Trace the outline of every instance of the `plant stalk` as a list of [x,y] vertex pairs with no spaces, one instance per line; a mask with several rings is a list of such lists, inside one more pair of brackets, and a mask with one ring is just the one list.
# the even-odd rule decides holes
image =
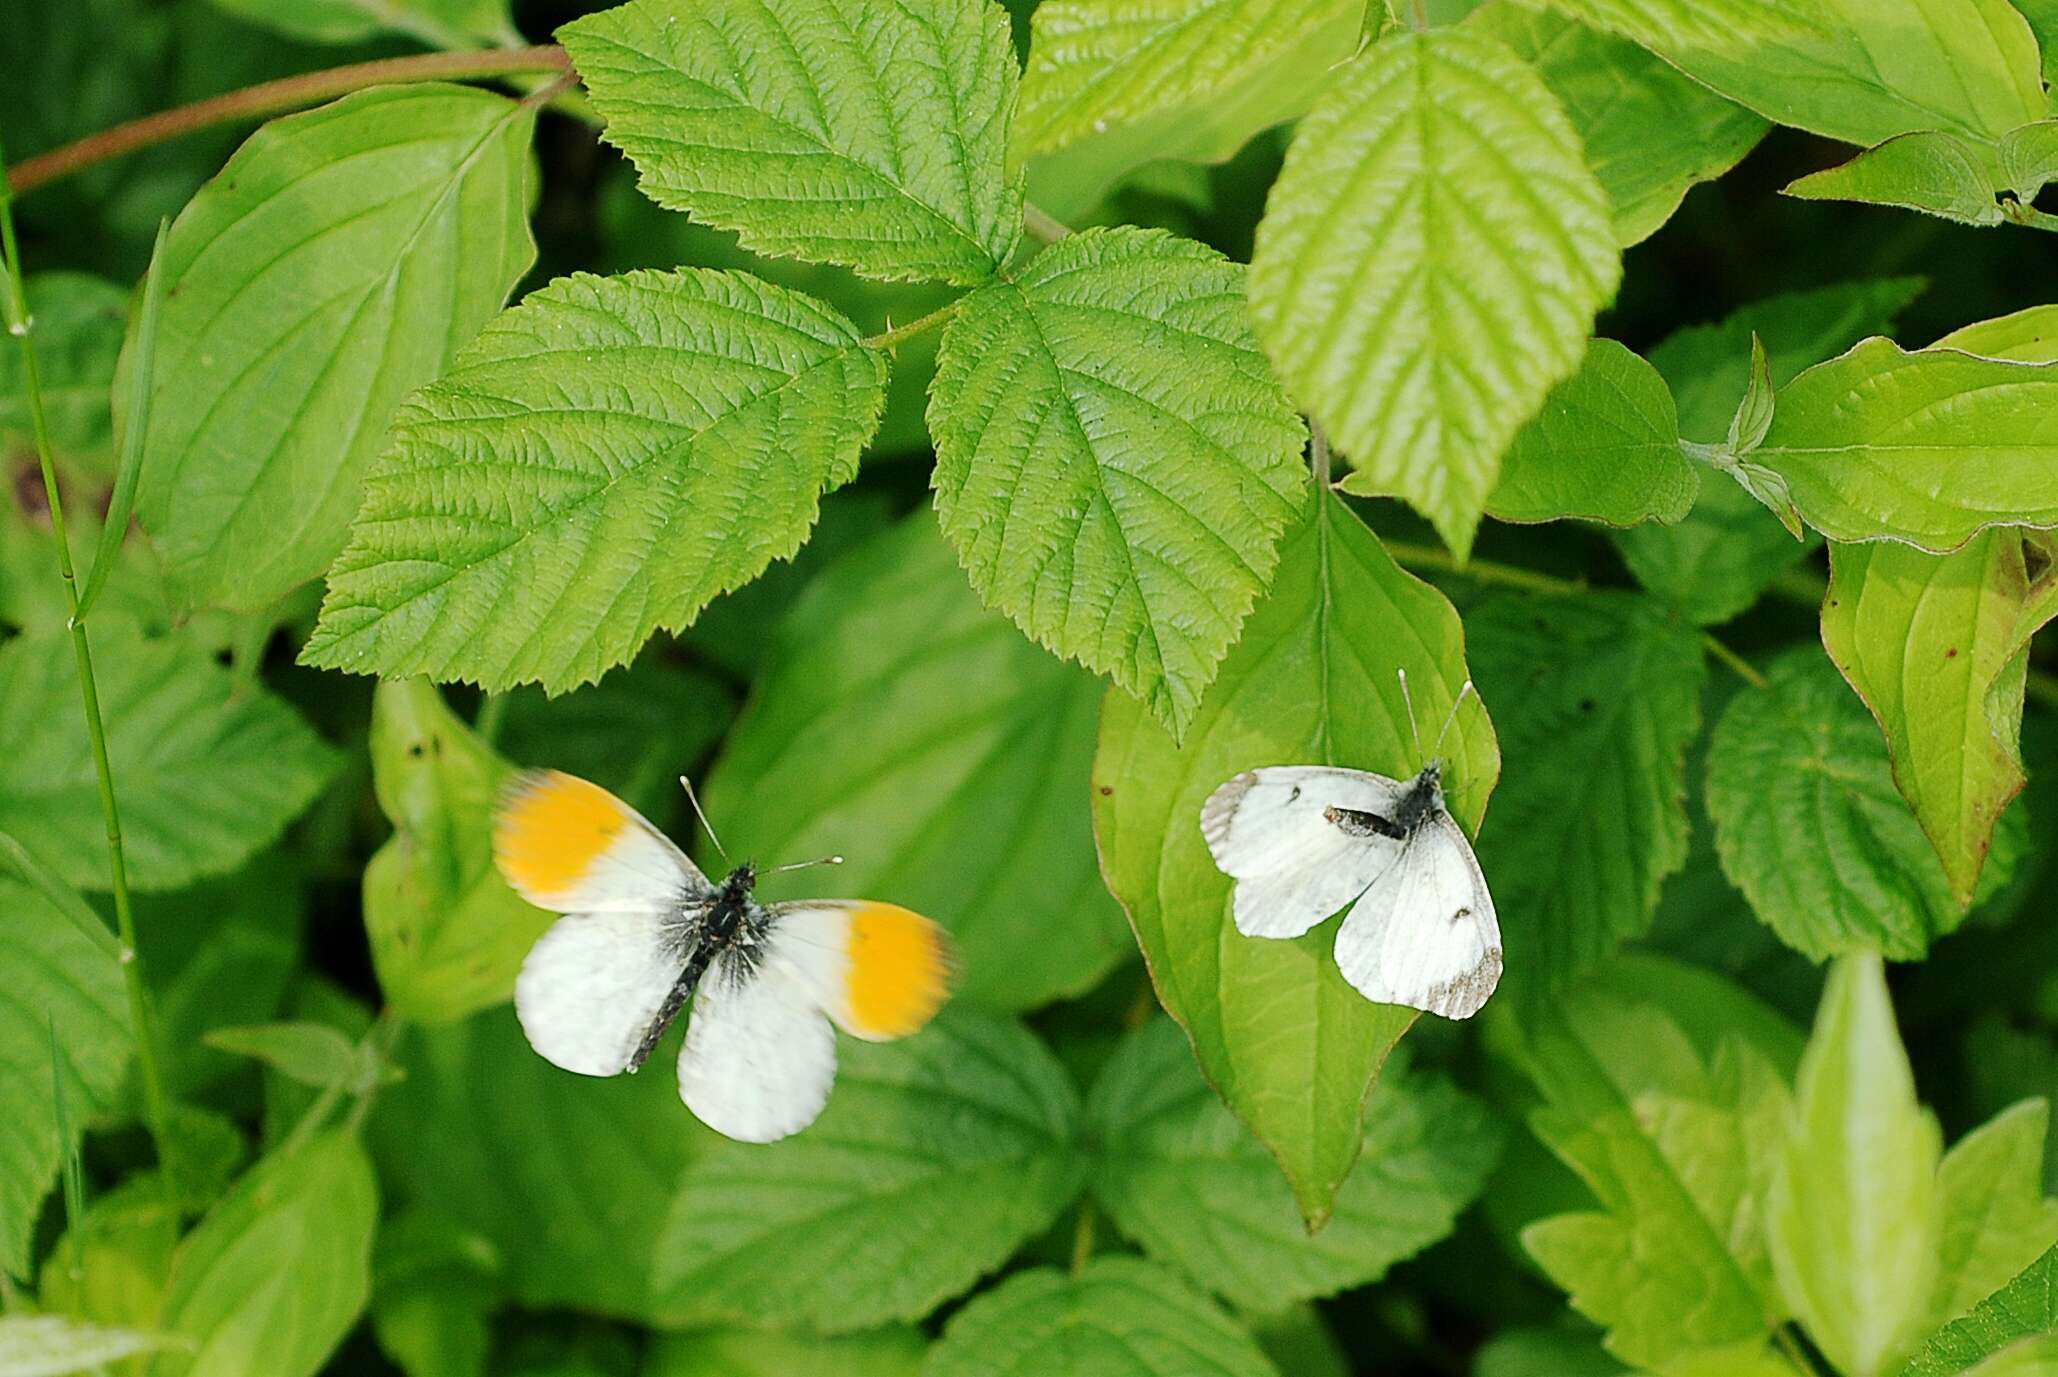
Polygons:
[[903,326],[889,328],[880,334],[868,337],[861,342],[868,348],[882,350],[892,350],[907,340],[925,333],[941,325],[960,308],[965,298],[959,297]]
[[5,259],[8,331],[17,338],[23,361],[23,384],[70,615],[69,625],[108,844],[111,885],[120,943],[119,954],[142,1077],[146,1116],[158,1162],[170,1190],[172,1170],[165,1090],[139,950],[125,864],[118,809],[85,619],[80,611],[79,587],[70,552],[55,462],[44,411],[31,320],[29,316],[12,205],[13,193],[5,175],[0,173],[0,253]]
[[107,160],[225,123],[259,120],[281,113],[305,108],[375,85],[441,80],[475,80],[535,73],[562,74],[571,72],[568,55],[557,44],[534,47],[444,52],[352,64],[271,81],[130,121],[26,160],[6,172],[13,194],[19,195]]

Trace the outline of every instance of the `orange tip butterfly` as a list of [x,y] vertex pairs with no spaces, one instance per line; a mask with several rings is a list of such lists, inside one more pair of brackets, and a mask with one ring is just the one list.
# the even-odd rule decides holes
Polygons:
[[531,771],[514,779],[501,800],[494,829],[495,863],[516,892],[536,906],[564,914],[530,950],[515,985],[516,1013],[533,1050],[562,1069],[600,1077],[638,1070],[690,998],[692,1011],[678,1066],[681,1097],[695,1116],[728,1138],[759,1143],[782,1139],[812,1124],[827,1102],[836,1069],[833,1025],[864,1040],[897,1040],[925,1027],[948,995],[957,964],[950,937],[930,919],[890,904],[853,899],[760,904],[751,895],[759,873],[749,862],[737,867],[717,886],[659,829],[604,788],[558,771]]

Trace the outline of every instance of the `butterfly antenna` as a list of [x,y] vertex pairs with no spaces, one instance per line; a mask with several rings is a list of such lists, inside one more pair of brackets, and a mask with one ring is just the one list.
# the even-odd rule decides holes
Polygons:
[[1397,668],[1396,672],[1407,713],[1417,761],[1424,760],[1424,756],[1406,673],[1404,668]]
[[1462,685],[1453,702],[1445,722],[1439,732],[1436,742],[1436,751],[1439,759],[1444,741],[1453,726],[1460,707],[1468,694],[1476,693],[1472,681],[1468,678]]
[[769,869],[765,874],[774,874],[820,866],[842,865],[845,859],[842,855],[830,855],[812,860],[779,865]]
[[731,864],[729,856],[701,806],[690,780],[686,775],[680,775],[679,780],[687,795],[690,804],[700,823],[721,856],[725,864]]

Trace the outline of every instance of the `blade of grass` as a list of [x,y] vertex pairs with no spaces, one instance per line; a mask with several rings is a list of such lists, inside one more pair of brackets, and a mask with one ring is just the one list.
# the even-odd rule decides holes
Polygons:
[[[70,552],[53,453],[43,406],[32,321],[28,316],[9,180],[0,172],[0,253],[5,255],[7,331],[16,338],[23,360],[23,383],[65,591],[71,614],[69,625],[108,842],[111,884],[120,943],[118,958],[124,977],[144,1089],[146,1117],[157,1157],[168,1189],[176,1176],[170,1157],[164,1084],[140,957],[124,858],[119,815],[86,626],[80,608],[78,584]],[[0,168],[5,166],[4,149],[0,149]]]
[[144,283],[143,296],[134,348],[128,361],[128,405],[125,410],[118,471],[96,552],[77,605],[76,617],[84,620],[110,575],[128,532],[147,433],[148,403],[158,315],[162,295],[161,268],[170,220],[162,218]]

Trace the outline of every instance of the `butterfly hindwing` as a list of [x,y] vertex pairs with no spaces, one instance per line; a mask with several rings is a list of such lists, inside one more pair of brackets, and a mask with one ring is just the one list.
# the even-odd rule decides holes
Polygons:
[[700,980],[678,1066],[680,1094],[687,1107],[708,1126],[739,1142],[764,1143],[787,1137],[811,1124],[826,1104],[834,1079],[836,1063],[833,1028],[808,991],[760,950],[751,957],[734,948],[717,957]]
[[1343,977],[1370,1000],[1416,1008],[1454,1019],[1471,1017],[1494,990],[1502,969],[1501,938],[1493,903],[1471,847],[1448,814],[1438,810],[1411,835],[1395,863],[1372,883],[1344,918],[1336,937],[1335,956]]
[[1213,791],[1201,813],[1202,833],[1219,868],[1237,880],[1231,906],[1237,930],[1248,937],[1295,938],[1349,904],[1398,858],[1402,843],[1380,833],[1341,827],[1330,813],[1335,807],[1383,817],[1391,816],[1406,786],[1374,773],[1327,767],[1281,766],[1243,772]]

